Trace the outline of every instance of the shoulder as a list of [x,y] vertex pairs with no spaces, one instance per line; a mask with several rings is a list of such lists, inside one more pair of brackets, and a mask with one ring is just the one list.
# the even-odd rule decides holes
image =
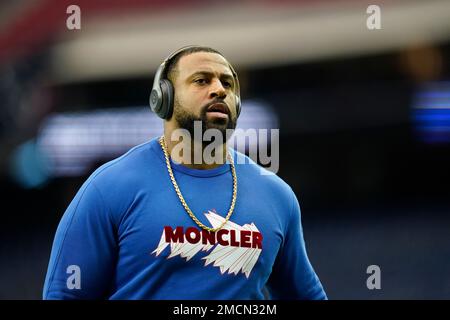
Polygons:
[[161,163],[155,153],[151,150],[152,144],[152,139],[151,141],[135,146],[121,156],[102,165],[94,171],[84,183],[79,192],[80,196],[84,198],[83,202],[88,203],[90,199],[94,199],[109,211],[115,222],[119,222],[121,216],[136,198],[140,194],[145,190],[151,191],[158,179],[155,175],[156,170],[153,168]]
[[263,167],[244,154],[235,150],[233,150],[236,167],[238,168],[242,177],[260,189],[268,190],[272,195],[280,197],[282,200],[291,202],[295,195],[292,189],[287,182],[286,182],[275,173]]
[[89,178],[98,188],[102,188],[104,186],[110,187],[111,183],[116,184],[119,182],[121,183],[135,179],[144,173],[142,172],[146,170],[151,170],[151,166],[154,162],[153,155],[150,149],[151,145],[151,141],[135,146],[126,152],[126,153],[102,165],[93,172]]
[[125,206],[130,203],[141,190],[151,190],[157,179],[155,175],[155,166],[160,165],[160,161],[152,150],[152,139],[151,141],[138,145],[132,148],[124,154],[117,158],[107,162],[95,170],[83,184],[87,186],[91,189],[96,189],[105,203],[109,203],[113,208]]

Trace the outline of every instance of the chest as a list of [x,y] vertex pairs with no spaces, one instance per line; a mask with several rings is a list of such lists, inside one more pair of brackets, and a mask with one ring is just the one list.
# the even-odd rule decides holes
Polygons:
[[[272,268],[283,240],[284,225],[281,219],[282,213],[267,197],[261,197],[249,189],[244,197],[238,196],[233,214],[221,229],[215,232],[205,230],[199,227],[188,214],[173,189],[163,188],[157,192],[143,193],[128,211],[121,223],[118,236],[121,257],[137,264],[160,263],[176,264],[177,268],[192,270],[206,268],[215,269],[218,274],[232,274],[249,278],[254,274],[267,276]],[[231,187],[228,193],[223,191],[228,189],[216,185],[196,185],[184,193],[186,201],[197,219],[207,226],[215,228],[223,224],[231,203]]]

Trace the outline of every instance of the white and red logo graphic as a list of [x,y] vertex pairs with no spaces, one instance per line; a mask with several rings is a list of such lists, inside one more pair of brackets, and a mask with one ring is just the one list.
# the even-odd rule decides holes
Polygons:
[[[152,252],[159,256],[170,243],[171,254],[167,258],[172,258],[178,255],[188,261],[200,251],[209,251],[214,248],[207,256],[202,258],[205,262],[205,267],[213,262],[213,266],[219,267],[222,274],[226,272],[237,275],[240,271],[248,278],[262,251],[262,235],[253,223],[241,226],[229,220],[221,229],[216,232],[212,232],[205,230],[200,230],[195,227],[184,228],[179,226],[174,229],[169,226],[165,226],[159,243],[157,248]],[[214,228],[219,227],[225,219],[212,211],[208,211],[205,215]]]

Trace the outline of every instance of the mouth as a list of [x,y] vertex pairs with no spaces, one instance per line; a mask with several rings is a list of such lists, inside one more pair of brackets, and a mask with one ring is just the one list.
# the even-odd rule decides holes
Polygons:
[[208,107],[207,112],[207,113],[212,113],[224,115],[228,116],[229,114],[229,110],[226,104],[224,103],[218,102],[220,103],[215,103]]

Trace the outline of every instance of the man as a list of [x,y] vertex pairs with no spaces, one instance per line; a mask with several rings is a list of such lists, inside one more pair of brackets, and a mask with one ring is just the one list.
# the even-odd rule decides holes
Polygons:
[[[299,204],[291,188],[277,176],[261,174],[262,168],[245,156],[226,146],[226,129],[234,129],[240,110],[239,82],[233,68],[219,52],[208,47],[190,46],[181,49],[167,58],[157,71],[150,100],[151,109],[164,119],[164,135],[132,149],[122,156],[105,164],[95,171],[83,185],[69,206],[58,227],[52,251],[43,293],[44,299],[263,299],[268,296],[274,299],[326,299],[326,294],[307,257],[302,231]],[[198,136],[196,124],[201,124],[200,136],[210,130],[222,135],[224,141],[210,156],[218,161],[211,162],[200,152],[200,159],[194,152],[207,150],[209,143],[194,137]],[[184,133],[177,143],[172,137]],[[174,152],[180,145],[183,152]]]

